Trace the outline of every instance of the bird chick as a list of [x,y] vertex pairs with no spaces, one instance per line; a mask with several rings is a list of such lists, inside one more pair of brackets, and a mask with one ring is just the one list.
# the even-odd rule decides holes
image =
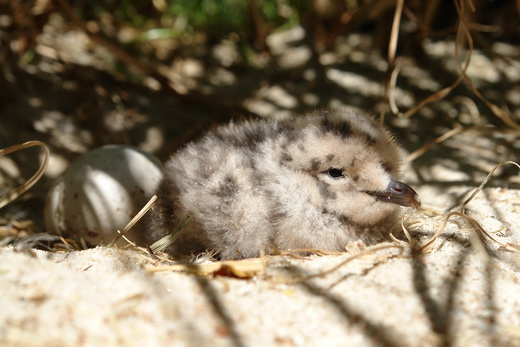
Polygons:
[[165,166],[164,176],[157,189],[158,202],[152,211],[146,239],[153,242],[172,231],[187,214],[193,215],[193,220],[166,251],[175,256],[214,250],[224,259],[254,257],[267,247],[272,246],[278,249],[315,249],[343,251],[348,243],[360,240],[369,245],[382,240],[389,229],[384,224],[398,212],[398,205],[418,207],[420,203],[418,196],[411,187],[396,180],[402,160],[401,151],[387,130],[371,117],[352,110],[322,110],[305,115],[278,121],[272,120],[247,121],[220,127],[180,150],[169,159]]

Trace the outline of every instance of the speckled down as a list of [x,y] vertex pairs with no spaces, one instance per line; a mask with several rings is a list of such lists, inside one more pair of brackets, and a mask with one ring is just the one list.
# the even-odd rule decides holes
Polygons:
[[389,229],[388,220],[398,212],[397,205],[379,201],[365,191],[383,191],[398,176],[401,163],[401,151],[387,130],[370,116],[349,109],[317,111],[298,117],[275,120],[248,121],[220,127],[176,153],[166,164],[164,177],[157,190],[158,202],[153,211],[147,238],[149,244],[171,231],[189,212],[195,219],[167,251],[172,254],[198,252],[210,249],[218,252],[223,258],[254,257],[267,247],[273,246],[279,249],[320,249],[342,251],[349,242],[360,240],[366,243],[373,243],[383,239],[383,232]]

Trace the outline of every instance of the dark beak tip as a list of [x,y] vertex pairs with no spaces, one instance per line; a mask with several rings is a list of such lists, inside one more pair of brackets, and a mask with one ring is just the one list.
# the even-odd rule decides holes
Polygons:
[[418,208],[421,206],[421,200],[419,196],[415,190],[407,184],[397,181],[392,180],[389,185],[387,189],[389,192],[389,194],[397,199],[401,199],[401,204],[402,206]]
[[388,185],[386,190],[381,192],[365,192],[376,197],[379,201],[397,204],[406,207],[420,208],[421,202],[419,195],[415,191],[415,190],[406,184],[395,180],[392,180]]
[[415,194],[411,200],[410,199],[411,207],[417,208],[421,207],[422,202],[418,194],[416,192]]

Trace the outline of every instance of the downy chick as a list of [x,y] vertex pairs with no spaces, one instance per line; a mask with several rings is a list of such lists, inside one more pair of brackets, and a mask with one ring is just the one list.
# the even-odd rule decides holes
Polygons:
[[412,188],[397,180],[402,159],[401,151],[387,130],[370,116],[351,110],[321,110],[297,117],[280,120],[260,120],[235,123],[220,127],[180,150],[167,161],[163,178],[157,189],[158,201],[152,212],[146,238],[150,243],[171,232],[189,212],[194,219],[166,251],[175,257],[214,249],[223,258],[242,258],[258,256],[262,249],[271,246],[281,249],[316,249],[342,251],[351,242],[360,240],[367,244],[382,241],[389,230],[388,224],[398,213],[399,206],[420,207],[420,200]]

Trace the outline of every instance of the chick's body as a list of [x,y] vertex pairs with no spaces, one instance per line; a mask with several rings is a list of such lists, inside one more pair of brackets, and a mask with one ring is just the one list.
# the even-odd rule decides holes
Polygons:
[[173,255],[195,253],[206,250],[216,250],[222,258],[256,257],[264,247],[273,246],[279,249],[319,249],[342,251],[349,242],[360,240],[369,244],[383,239],[381,225],[397,211],[399,205],[418,206],[418,198],[410,187],[396,181],[401,160],[400,150],[386,130],[370,117],[350,110],[328,110],[279,121],[269,120],[249,121],[220,127],[176,153],[166,164],[164,176],[157,189],[158,201],[153,210],[147,237],[151,242],[174,230],[177,224],[190,212],[194,219],[167,251]]

